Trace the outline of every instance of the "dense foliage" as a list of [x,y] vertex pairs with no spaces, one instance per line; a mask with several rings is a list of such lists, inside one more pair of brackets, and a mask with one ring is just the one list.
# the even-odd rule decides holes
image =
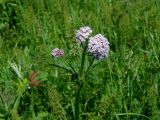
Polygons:
[[160,68],[160,1],[158,0],[0,0],[0,119],[27,120],[41,119],[50,120],[72,120],[74,111],[75,82],[72,81],[78,76],[69,73],[59,68],[54,67],[50,64],[61,62],[57,59],[53,59],[51,55],[51,50],[56,47],[64,49],[66,55],[75,68],[80,66],[79,54],[78,50],[80,49],[75,39],[75,31],[82,26],[89,26],[93,29],[95,33],[101,33],[108,38],[110,45],[110,50],[108,58],[100,62],[97,60],[98,65],[93,66],[88,76],[88,80],[84,85],[80,97],[80,109],[82,120],[146,120],[151,119],[156,120],[160,119]]

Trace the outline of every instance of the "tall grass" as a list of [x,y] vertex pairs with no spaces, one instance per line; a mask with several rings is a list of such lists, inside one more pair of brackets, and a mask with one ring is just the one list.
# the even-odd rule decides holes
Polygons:
[[[108,39],[110,43],[110,49],[109,57],[97,66],[93,67],[89,79],[82,89],[80,99],[80,106],[82,114],[82,119],[91,120],[144,120],[151,119],[156,120],[160,119],[160,115],[159,111],[160,107],[159,97],[160,91],[159,85],[160,79],[160,14],[160,0],[85,0],[1,0],[0,3],[0,119],[45,119],[66,120],[73,119],[74,108],[73,110],[75,90],[75,84],[71,81],[73,76],[66,72],[58,68],[51,67],[50,64],[58,61],[52,59],[50,53],[52,48],[56,47],[63,48],[66,54],[74,66],[80,66],[78,58],[79,52],[78,46],[74,38],[75,32],[79,27],[87,25],[91,27],[96,33],[103,33]],[[25,86],[29,84],[28,78],[33,71],[40,73],[38,79],[41,85],[30,89]],[[12,64],[15,63],[23,78],[18,78]]]

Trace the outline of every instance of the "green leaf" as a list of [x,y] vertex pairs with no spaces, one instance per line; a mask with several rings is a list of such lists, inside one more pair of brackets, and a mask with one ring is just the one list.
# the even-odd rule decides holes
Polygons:
[[55,67],[60,68],[62,69],[70,72],[73,73],[71,70],[63,66],[58,65],[54,64],[49,64]]
[[20,86],[18,86],[17,91],[17,98],[15,100],[14,106],[14,110],[18,110],[19,105],[20,101],[21,98],[28,85],[28,81],[26,77],[24,80],[20,82]]
[[38,112],[37,119],[38,120],[44,120],[42,119],[46,117],[50,114],[47,112],[40,112],[39,114]]

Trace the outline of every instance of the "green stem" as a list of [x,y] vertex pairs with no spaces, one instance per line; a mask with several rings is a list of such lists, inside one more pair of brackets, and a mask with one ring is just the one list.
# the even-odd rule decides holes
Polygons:
[[78,85],[76,89],[75,103],[75,120],[79,120],[79,104],[80,96],[80,92],[82,87],[79,85]]
[[85,44],[82,54],[82,57],[80,70],[79,74],[80,76],[81,77],[83,73],[82,73],[84,66],[85,61],[85,57],[87,46],[87,44]]
[[[83,76],[82,72],[83,68],[82,70],[83,66],[81,66],[81,70],[82,69],[80,74],[81,74],[80,78],[81,76],[81,80],[76,89],[75,103],[75,120],[79,120],[79,105],[80,101],[79,103],[80,97],[80,92],[83,86],[83,81],[84,83],[83,79],[85,79]],[[85,74],[85,78],[89,70],[93,63],[94,59],[95,58],[93,58],[90,63],[90,64],[87,69]],[[80,65],[84,65],[84,61],[85,57],[84,58],[85,55],[83,51],[82,60],[82,64]]]
[[87,46],[87,43],[86,43],[83,49],[81,63],[79,74],[79,79],[78,77],[79,81],[79,82],[76,89],[75,102],[75,120],[79,120],[79,110],[80,96],[80,92],[82,88],[83,84],[84,75],[83,71],[85,64],[85,58]]
[[92,59],[89,66],[88,67],[85,74],[87,75],[89,71],[89,70],[92,65],[94,61],[94,58],[92,58]]

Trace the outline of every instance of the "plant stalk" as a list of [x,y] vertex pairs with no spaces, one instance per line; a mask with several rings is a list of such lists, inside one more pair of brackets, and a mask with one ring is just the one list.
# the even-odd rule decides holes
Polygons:
[[81,78],[83,75],[83,71],[85,64],[84,66],[85,61],[85,57],[87,46],[87,44],[85,44],[82,54],[82,57],[80,70],[79,74]]
[[75,120],[79,120],[79,110],[80,96],[81,86],[79,84],[76,89],[75,103]]
[[81,63],[79,74],[79,78],[78,79],[79,81],[77,85],[75,99],[75,120],[79,120],[79,111],[80,107],[79,109],[80,99],[80,92],[82,88],[83,84],[84,74],[85,58],[87,46],[87,43],[86,43],[83,49]]
[[89,70],[92,65],[94,61],[94,57],[93,57],[85,73],[87,75],[89,71]]

